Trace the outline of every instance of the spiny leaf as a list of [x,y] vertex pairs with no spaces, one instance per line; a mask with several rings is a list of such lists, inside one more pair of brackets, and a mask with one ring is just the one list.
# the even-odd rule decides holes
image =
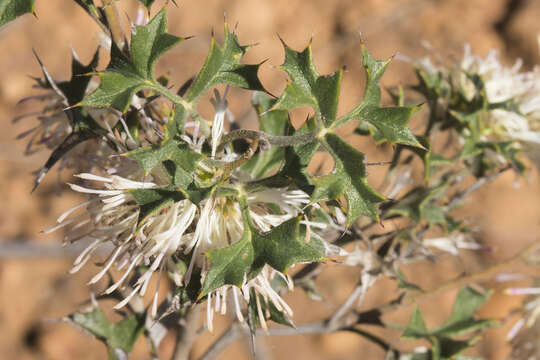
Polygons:
[[259,233],[256,229],[252,228],[252,240],[255,252],[255,257],[252,267],[255,269],[260,269],[266,264],[279,271],[285,273],[290,266],[297,263],[314,262],[325,260],[323,254],[310,245],[308,239],[301,235],[300,226],[300,216],[289,220],[283,223],[266,233]]
[[366,74],[366,85],[363,99],[360,104],[349,113],[339,118],[335,123],[341,125],[352,120],[361,120],[360,129],[367,122],[368,126],[375,134],[376,140],[380,141],[385,140],[393,144],[397,143],[419,147],[422,147],[410,130],[408,124],[411,117],[419,108],[418,106],[408,107],[401,106],[395,107],[380,107],[381,99],[381,91],[379,85],[379,81],[391,60],[375,60],[363,45],[362,47],[363,63]]
[[112,107],[120,111],[125,112],[136,92],[143,89],[153,89],[159,91],[163,90],[162,85],[158,83],[154,76],[154,65],[158,58],[173,46],[185,39],[167,33],[166,11],[164,7],[146,26],[136,26],[136,32],[132,35],[130,49],[130,58],[126,57],[113,42],[111,49],[111,60],[106,70],[98,73],[101,81],[100,86],[83,100],[79,105],[97,107]]
[[57,85],[67,99],[69,105],[72,106],[78,103],[83,99],[91,79],[89,76],[83,76],[94,71],[98,65],[99,57],[99,47],[95,53],[89,64],[85,65],[80,62],[75,52],[73,52],[72,65],[72,73],[70,81],[59,82]]
[[254,65],[248,65],[240,63],[244,55],[247,51],[249,47],[240,45],[236,34],[230,32],[227,24],[224,25],[224,38],[223,45],[220,47],[212,36],[209,53],[202,68],[190,87],[186,94],[186,100],[190,102],[194,102],[208,90],[213,86],[222,83],[227,83],[241,88],[255,90],[264,90],[264,89],[258,78],[257,73],[260,64]]
[[138,224],[142,224],[149,216],[158,212],[165,207],[176,202],[186,199],[185,194],[173,188],[154,188],[150,189],[135,189],[130,191],[140,208],[138,218]]
[[96,308],[91,311],[84,313],[75,313],[70,316],[71,321],[80,326],[106,344],[109,348],[110,359],[117,359],[116,354],[118,350],[122,351],[127,354],[131,352],[135,343],[144,330],[145,316],[140,314],[136,314],[128,316],[118,323],[111,323],[100,308]]
[[235,243],[227,247],[220,249],[211,250],[207,255],[211,265],[205,278],[204,283],[199,298],[202,298],[214,290],[226,285],[230,285],[241,286],[247,273],[249,273],[254,259],[254,249],[251,240],[252,233],[249,227],[245,227],[243,235],[241,239]]
[[0,0],[0,26],[2,26],[18,17],[27,13],[34,13],[34,4],[35,0]]
[[204,282],[199,298],[220,287],[226,285],[241,286],[245,278],[250,279],[254,278],[266,264],[281,272],[286,272],[291,265],[301,262],[309,262],[322,261],[324,258],[323,254],[310,245],[305,239],[305,232],[300,229],[300,218],[293,218],[265,233],[260,233],[249,218],[249,211],[245,202],[241,200],[244,204],[243,216],[244,220],[244,233],[241,240],[227,247],[210,251],[207,255],[210,262],[210,268]]
[[350,225],[360,216],[367,216],[375,220],[379,219],[377,203],[384,201],[386,198],[379,194],[372,188],[368,185],[365,161],[365,155],[359,152],[334,134],[327,134],[325,137],[325,145],[334,158],[335,162],[335,169],[331,174],[318,178],[314,178],[315,188],[312,198],[313,202],[333,200],[338,198],[343,194],[347,202],[347,224]]
[[304,106],[311,106],[316,113],[317,117],[323,119],[325,124],[328,126],[332,124],[336,118],[341,82],[343,71],[341,70],[329,75],[321,76],[317,73],[313,62],[311,50],[311,44],[301,52],[297,52],[290,48],[282,41],[285,51],[285,60],[281,67],[289,76],[291,81],[287,85],[285,90],[273,108],[276,110],[290,110],[297,107]]
[[96,133],[86,130],[81,131],[73,132],[66,137],[60,145],[56,147],[47,160],[44,166],[40,170],[37,175],[34,181],[34,186],[31,192],[35,191],[38,186],[45,176],[56,163],[67,153],[76,146],[90,139],[96,138],[98,136]]
[[[197,161],[202,157],[202,155],[194,151],[183,141],[175,139],[168,139],[158,145],[151,145],[128,153],[125,155],[139,162],[147,174],[156,167],[161,165],[165,161],[170,160],[177,166],[176,171],[184,171],[186,176],[191,178],[191,174],[195,169]],[[184,187],[188,186],[190,181],[187,183],[183,183]],[[176,186],[180,186],[183,184],[176,184]]]

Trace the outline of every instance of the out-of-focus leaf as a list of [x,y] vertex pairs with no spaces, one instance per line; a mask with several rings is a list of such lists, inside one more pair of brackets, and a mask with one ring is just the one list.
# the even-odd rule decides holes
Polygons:
[[121,321],[117,323],[111,323],[100,308],[96,308],[91,311],[83,313],[75,313],[70,316],[71,321],[89,332],[108,346],[109,350],[109,359],[114,360],[121,359],[118,355],[119,352],[127,356],[132,350],[135,343],[144,330],[145,319],[146,315],[131,315],[126,317]]
[[35,0],[0,0],[0,26],[2,26],[9,22],[10,22],[22,15],[34,12],[34,4]]

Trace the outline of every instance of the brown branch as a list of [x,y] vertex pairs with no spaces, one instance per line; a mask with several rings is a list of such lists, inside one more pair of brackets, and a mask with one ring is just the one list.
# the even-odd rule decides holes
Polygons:
[[186,313],[184,317],[180,319],[176,339],[175,346],[171,360],[189,360],[193,344],[197,337],[197,330],[199,326],[200,313],[201,305],[194,305],[186,310]]

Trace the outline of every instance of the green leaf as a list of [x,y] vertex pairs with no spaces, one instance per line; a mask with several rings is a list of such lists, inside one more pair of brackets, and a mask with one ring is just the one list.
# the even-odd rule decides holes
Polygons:
[[413,311],[410,318],[409,323],[407,328],[402,335],[403,337],[414,338],[421,338],[426,337],[429,333],[426,326],[423,318],[418,307],[416,306]]
[[451,336],[463,334],[484,329],[495,325],[494,321],[490,320],[478,320],[474,318],[474,314],[488,299],[491,292],[481,293],[469,287],[465,287],[460,290],[456,299],[450,318],[442,325],[438,328],[433,330],[434,333],[446,336]]
[[443,197],[447,189],[446,185],[432,187],[434,188],[420,186],[413,189],[406,194],[404,196],[396,205],[389,210],[389,214],[399,214],[410,218],[416,222],[421,223],[424,221],[431,225],[438,224],[445,224],[446,220],[446,211],[443,206],[437,204],[436,201]]
[[461,339],[457,340],[451,337],[485,330],[496,325],[496,322],[492,320],[479,320],[475,318],[474,313],[486,302],[489,297],[490,293],[482,294],[469,287],[465,287],[460,290],[456,299],[450,318],[440,327],[430,330],[426,328],[423,318],[417,306],[413,311],[407,328],[404,332],[402,336],[416,339],[425,338],[433,344],[431,351],[431,359],[459,359],[458,355],[478,341],[479,335],[465,340]]
[[148,173],[158,166],[168,160],[172,161],[176,166],[175,171],[177,171],[177,178],[183,180],[173,185],[186,188],[192,181],[191,173],[195,170],[196,164],[202,157],[202,155],[194,151],[183,141],[175,139],[167,139],[159,145],[151,145],[128,153],[125,155],[139,162],[146,173]]
[[381,137],[378,143],[382,141],[387,141],[391,144],[404,144],[422,148],[422,145],[412,133],[408,126],[408,123],[413,114],[417,112],[419,108],[418,106],[402,107],[383,107],[368,105],[360,105],[361,107],[352,111],[349,115],[353,118],[365,121],[376,129],[377,133]]
[[267,301],[262,295],[257,293],[254,289],[250,289],[250,298],[248,306],[248,310],[250,313],[250,318],[254,320],[254,326],[256,327],[261,325],[261,321],[258,310],[257,303],[257,299],[260,305],[261,312],[265,319],[266,320],[271,320],[279,324],[291,327],[294,327],[293,323],[287,315],[282,311],[278,310],[275,306],[272,301]]
[[409,282],[403,273],[399,268],[397,271],[396,278],[398,283],[398,287],[402,289],[417,291],[423,291],[419,286],[413,283]]
[[297,52],[290,48],[282,41],[285,51],[285,60],[281,67],[289,76],[291,81],[288,82],[285,90],[273,108],[276,110],[290,110],[297,107],[304,106],[310,106],[314,109],[317,118],[323,119],[324,123],[328,126],[332,124],[336,119],[340,88],[343,71],[341,70],[329,75],[321,76],[317,73],[312,58],[311,45],[307,46],[302,52]]
[[177,190],[169,188],[153,188],[151,189],[135,189],[130,191],[140,208],[138,218],[138,224],[142,224],[148,217],[158,212],[165,207],[176,202],[186,199],[185,194]]
[[130,58],[126,57],[114,43],[111,49],[111,60],[106,70],[98,73],[101,81],[100,86],[83,100],[79,105],[97,107],[112,107],[120,111],[125,112],[131,102],[133,95],[141,89],[151,89],[161,92],[165,91],[162,85],[158,83],[154,76],[154,65],[158,58],[169,49],[185,39],[167,33],[166,11],[164,7],[146,26],[136,26],[136,32],[132,35],[130,49]]
[[0,26],[2,26],[18,17],[27,13],[34,13],[34,4],[35,0],[0,0]]
[[302,232],[300,228],[300,217],[295,217],[275,227],[271,231],[264,233],[259,233],[256,228],[252,228],[252,241],[255,253],[252,269],[261,269],[266,264],[279,271],[285,273],[291,265],[298,263],[315,262],[324,260],[323,254],[314,247],[309,244],[310,238],[306,242],[305,230]]
[[242,59],[249,47],[240,45],[236,34],[229,31],[227,23],[224,27],[224,38],[223,45],[220,47],[212,36],[209,53],[202,68],[190,87],[186,94],[187,101],[194,102],[208,90],[215,85],[222,83],[227,83],[241,88],[255,90],[264,90],[264,89],[258,78],[257,74],[260,64],[254,65],[248,65],[240,63]]
[[211,250],[207,255],[211,265],[205,278],[199,299],[205,296],[211,292],[225,285],[234,285],[240,287],[242,284],[246,275],[250,272],[254,259],[254,249],[251,240],[252,235],[251,230],[248,226],[245,226],[243,235],[241,239],[235,243],[227,247],[220,249]]
[[225,248],[212,250],[207,255],[211,265],[204,282],[199,298],[203,297],[212,291],[224,285],[230,285],[241,286],[246,276],[248,280],[254,278],[266,264],[281,272],[286,272],[291,265],[301,262],[312,262],[325,260],[323,254],[305,240],[305,229],[300,229],[300,218],[293,218],[265,233],[260,233],[254,226],[249,218],[249,211],[244,203],[243,217],[244,221],[244,233],[241,240]]
[[152,4],[156,1],[154,0],[139,0],[139,2],[140,2],[146,7],[148,11],[150,11]]
[[118,323],[111,323],[100,308],[96,308],[91,311],[84,313],[75,313],[69,316],[73,322],[92,334],[105,343],[110,349],[109,353],[111,359],[116,359],[115,353],[119,350],[127,353],[131,352],[135,343],[144,330],[145,319],[145,315],[141,314],[136,314],[128,316]]
[[418,106],[406,107],[407,106],[389,107],[380,107],[381,99],[381,91],[379,85],[379,81],[391,60],[375,60],[363,45],[362,47],[363,64],[366,74],[366,85],[363,99],[360,104],[349,113],[341,117],[337,120],[336,125],[341,125],[352,120],[361,120],[359,131],[367,125],[375,135],[377,142],[380,142],[384,140],[394,144],[398,143],[418,147],[422,147],[407,125],[411,117],[419,108]]
[[99,58],[99,47],[95,53],[89,64],[85,65],[81,63],[75,53],[73,53],[72,64],[72,74],[70,79],[71,80],[57,83],[58,88],[60,89],[67,99],[70,106],[76,105],[78,103],[83,99],[91,79],[89,76],[83,76],[95,71],[98,64]]
[[315,186],[312,198],[313,202],[325,201],[337,199],[343,194],[347,202],[347,224],[350,225],[360,216],[366,216],[378,221],[379,218],[377,204],[387,199],[379,194],[372,188],[368,185],[365,161],[365,155],[361,153],[345,142],[338,136],[334,134],[326,134],[324,144],[333,156],[335,161],[335,168],[331,174],[313,179]]
[[[259,129],[267,134],[279,136],[286,135],[290,125],[287,111],[279,110],[269,110],[275,102],[272,98],[261,92],[256,92],[253,97],[252,103],[258,115]],[[274,169],[283,161],[285,154],[285,148],[273,146],[264,151],[260,151],[252,157],[247,163],[242,166],[242,169],[249,172],[254,179],[262,178]]]

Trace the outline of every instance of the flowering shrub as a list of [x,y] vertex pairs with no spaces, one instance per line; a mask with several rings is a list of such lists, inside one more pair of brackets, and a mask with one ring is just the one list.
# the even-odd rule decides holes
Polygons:
[[[119,24],[113,1],[98,5],[92,0],[76,1],[98,23],[104,33],[103,45],[111,50],[108,67],[97,70],[99,48],[87,66],[73,53],[71,80],[60,82],[53,79],[39,59],[44,75],[36,81],[43,93],[34,97],[45,102],[36,127],[26,133],[29,153],[45,148],[52,151],[49,159],[36,175],[36,187],[53,167],[73,169],[77,180],[70,189],[88,195],[88,200],[66,211],[47,232],[65,229],[65,243],[85,242],[86,247],[73,263],[72,273],[82,268],[98,250],[107,255],[89,284],[108,278],[108,286],[88,311],[72,314],[66,320],[94,334],[108,346],[111,359],[125,359],[141,335],[148,337],[152,356],[167,330],[178,329],[175,359],[187,359],[196,333],[200,308],[206,308],[206,329],[212,332],[215,313],[233,312],[235,319],[229,329],[201,358],[213,359],[226,344],[246,334],[256,335],[258,327],[270,335],[352,331],[384,348],[388,359],[466,359],[461,353],[474,344],[481,332],[497,324],[496,320],[476,318],[475,313],[490,295],[465,286],[460,291],[449,319],[439,327],[428,329],[417,307],[401,332],[404,338],[423,339],[431,346],[418,348],[413,353],[402,352],[388,341],[358,328],[362,324],[388,327],[382,317],[389,311],[440,289],[425,291],[404,276],[399,267],[425,259],[436,259],[441,251],[458,257],[460,249],[485,250],[485,246],[476,241],[470,225],[455,215],[466,197],[507,170],[522,174],[526,168],[522,155],[538,162],[540,90],[537,71],[519,72],[519,64],[509,68],[501,65],[494,52],[485,59],[472,55],[467,47],[461,63],[435,66],[428,58],[412,61],[419,83],[392,93],[395,106],[382,106],[379,82],[391,60],[376,60],[362,45],[362,60],[367,78],[363,98],[348,114],[336,115],[343,70],[321,76],[314,66],[310,46],[299,52],[283,44],[286,59],[281,67],[290,79],[279,98],[268,93],[256,75],[261,64],[246,64],[241,60],[248,50],[225,23],[223,44],[213,41],[201,70],[175,92],[166,77],[155,75],[154,64],[167,50],[188,39],[167,33],[166,7],[149,19],[141,10],[128,41]],[[293,310],[283,296],[297,287],[317,298],[314,280],[322,264],[330,261],[359,269],[360,281],[346,302],[330,317],[317,323],[294,325]],[[369,163],[365,154],[344,140],[337,129],[354,121],[354,133],[393,145],[393,159],[387,163]],[[230,86],[252,91],[252,105],[258,117],[258,130],[240,128],[227,104]],[[363,312],[355,310],[371,286],[382,277],[396,280],[402,293],[394,302]],[[540,311],[538,297],[527,301],[509,337],[514,339],[524,325],[532,329]],[[417,92],[426,100],[428,122],[414,135],[408,122],[423,106],[407,103],[406,93]],[[4,1],[0,7],[0,25],[31,9],[33,2]],[[316,152],[327,152],[334,160],[334,169],[326,176],[313,172],[309,166]],[[105,316],[97,301],[106,298],[117,299],[115,309],[125,308],[123,321],[112,323]],[[368,166],[389,166],[384,188],[377,190],[367,181]],[[197,110],[201,97],[212,90],[213,121],[205,120]],[[288,112],[306,105],[313,111],[298,129],[292,125]],[[415,158],[424,163],[421,181],[413,181]],[[168,281],[172,287],[167,298],[159,299],[160,281]],[[537,248],[534,243],[516,256],[529,261]],[[537,287],[508,290],[512,293],[540,294]],[[474,277],[441,286],[468,285]],[[270,321],[293,328],[289,330],[268,325]],[[149,284],[155,276],[159,280],[153,290]],[[391,222],[396,225],[390,231],[383,226]],[[140,1],[149,9],[153,1]],[[226,83],[222,93],[215,87]],[[149,293],[151,302],[141,301]]]

